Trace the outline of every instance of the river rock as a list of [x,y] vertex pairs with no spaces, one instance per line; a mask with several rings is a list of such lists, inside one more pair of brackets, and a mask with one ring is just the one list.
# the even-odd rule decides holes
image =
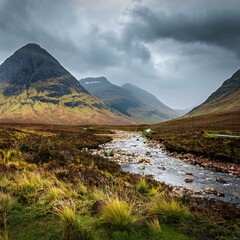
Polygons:
[[194,190],[193,193],[195,195],[202,195],[202,191],[200,190]]
[[118,159],[122,156],[121,155],[117,153],[118,154],[114,154],[114,158],[117,159]]
[[225,197],[225,194],[222,192],[217,192],[217,196],[221,197]]
[[218,177],[217,176],[216,181],[224,184],[228,182],[227,181],[220,177]]
[[191,183],[195,180],[191,178],[187,178],[183,180],[187,183]]
[[147,156],[151,156],[151,152],[146,152],[145,156],[146,155]]
[[137,164],[138,163],[143,163],[144,159],[141,157],[140,156],[136,157]]
[[186,175],[191,175],[192,177],[193,173],[189,172],[187,172]]
[[205,186],[204,191],[206,194],[213,194],[217,195],[217,192],[214,188],[206,187]]

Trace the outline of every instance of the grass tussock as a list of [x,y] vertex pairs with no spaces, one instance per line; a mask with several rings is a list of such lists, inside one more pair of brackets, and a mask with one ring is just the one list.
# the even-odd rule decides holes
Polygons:
[[136,221],[136,217],[133,216],[132,212],[133,204],[130,204],[125,201],[121,200],[117,198],[113,199],[108,198],[104,203],[101,209],[101,218],[103,222],[104,223],[117,229],[127,229],[133,225]]
[[141,178],[139,182],[136,187],[137,191],[141,193],[148,193],[149,191],[149,187],[145,179],[146,178]]
[[148,227],[150,230],[151,231],[154,233],[159,233],[161,232],[161,228],[158,218],[154,217],[153,219],[149,220],[146,222]]
[[58,215],[61,220],[63,227],[63,239],[66,240],[80,240],[78,239],[87,240],[92,240],[93,238],[91,234],[90,229],[86,228],[81,220],[81,218],[77,215],[75,203],[72,201],[62,201],[60,202],[59,202],[58,206],[54,208],[55,213]]
[[3,231],[3,236],[0,235],[0,239],[7,240],[8,240],[8,222],[7,224],[8,217],[7,215],[13,207],[15,202],[13,198],[10,194],[6,193],[0,192],[0,214],[2,215]]
[[150,214],[155,215],[159,218],[162,222],[170,224],[177,224],[185,220],[190,216],[190,212],[187,206],[186,206],[182,204],[178,201],[165,195],[162,195],[154,199],[150,206],[149,210]]

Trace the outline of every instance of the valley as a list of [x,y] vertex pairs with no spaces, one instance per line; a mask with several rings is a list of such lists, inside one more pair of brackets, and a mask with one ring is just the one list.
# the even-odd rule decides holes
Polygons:
[[[218,239],[219,234],[229,240],[238,235],[238,220],[240,216],[239,199],[239,178],[224,173],[220,173],[193,165],[168,155],[162,143],[147,139],[145,134],[147,127],[142,125],[118,126],[73,126],[29,124],[15,124],[0,124],[0,145],[1,149],[0,170],[0,204],[10,204],[6,211],[7,232],[1,228],[0,234],[7,234],[9,239],[55,239],[59,238],[68,239],[78,239],[81,234],[86,239],[173,239]],[[116,219],[104,215],[104,208],[116,202],[120,204],[125,204],[118,213],[131,206],[131,210],[128,214],[132,220],[124,225]],[[70,211],[72,215],[69,219],[66,211]],[[165,204],[162,210],[161,203]]]
[[240,33],[240,0],[203,0],[199,1],[181,0],[127,0],[121,1],[61,0],[57,1],[37,0],[0,0],[0,240],[240,240],[240,51],[239,47]]
[[[182,117],[174,110],[164,104],[150,93],[131,84],[125,84],[120,87],[111,83],[104,77],[83,79],[79,82],[52,56],[37,44],[28,44],[18,50],[0,66],[0,210],[1,216],[0,239],[30,239],[97,240],[117,239],[121,240],[148,239],[184,240],[193,239],[231,239],[239,235],[240,203],[239,188],[240,164],[240,114],[235,96],[238,92],[239,78],[237,72],[204,103]],[[219,111],[211,102],[226,101],[226,97],[236,103]],[[211,111],[206,111],[205,104],[209,109],[209,102],[211,106]]]
[[[196,157],[192,155],[190,159],[184,158],[181,159],[176,156],[172,156],[165,151],[164,145],[152,140],[147,140],[142,136],[141,132],[134,132],[116,131],[113,136],[113,140],[109,143],[103,144],[99,150],[93,150],[91,151],[93,155],[108,156],[109,160],[114,161],[121,165],[122,169],[127,172],[137,173],[143,176],[150,176],[157,181],[162,182],[173,187],[173,192],[176,191],[181,197],[184,193],[189,195],[216,199],[230,203],[234,203],[240,206],[240,196],[238,190],[240,187],[240,183],[239,179],[240,175],[240,165],[229,164],[223,171],[229,173],[221,173],[220,168],[209,170],[214,167],[207,164],[201,168],[195,160]],[[204,163],[211,162],[209,159],[205,159]],[[230,170],[234,168],[234,172]]]

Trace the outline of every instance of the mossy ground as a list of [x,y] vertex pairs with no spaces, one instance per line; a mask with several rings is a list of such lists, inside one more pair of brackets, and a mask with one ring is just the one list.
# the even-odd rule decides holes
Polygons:
[[[149,193],[153,191],[138,191],[137,185],[143,180],[141,176],[122,172],[119,165],[104,158],[92,155],[84,149],[89,148],[97,148],[99,144],[112,140],[106,133],[110,133],[109,129],[104,128],[48,125],[37,125],[1,124],[0,129],[0,149],[2,149],[2,157],[0,165],[0,191],[11,194],[15,201],[14,207],[8,214],[8,231],[9,239],[33,239],[61,239],[63,235],[63,225],[55,210],[61,202],[74,202],[77,216],[83,223],[84,227],[91,232],[92,239],[139,239],[219,239],[232,239],[239,236],[237,225],[237,213],[224,215],[221,209],[228,210],[225,206],[216,210],[213,203],[196,202],[196,200],[176,199],[182,206],[183,200],[191,210],[191,215],[181,218],[180,222],[176,223],[172,221],[164,223],[164,219],[149,210],[153,204],[161,199],[162,193],[172,199],[171,191],[163,185],[146,177],[146,188],[158,190],[153,194]],[[101,213],[94,208],[97,202],[110,198],[117,198],[133,204],[132,214],[136,220],[128,229],[120,229],[102,222]],[[161,232],[154,232],[148,228],[147,222],[154,217],[159,217]],[[1,227],[1,235],[3,230]]]

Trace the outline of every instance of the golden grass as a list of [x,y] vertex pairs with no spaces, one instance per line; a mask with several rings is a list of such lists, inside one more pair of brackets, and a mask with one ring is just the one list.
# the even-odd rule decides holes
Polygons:
[[148,228],[154,233],[159,233],[161,232],[161,228],[158,218],[154,217],[153,219],[146,221]]
[[136,187],[136,190],[141,193],[148,193],[149,191],[149,187],[145,179],[146,178],[141,178],[139,182]]
[[7,193],[0,192],[0,212],[2,216],[3,228],[4,228],[3,235],[2,237],[0,234],[0,239],[7,240],[8,240],[8,232],[7,219],[7,215],[12,208],[13,208],[15,201],[11,195]]
[[187,206],[185,206],[178,201],[163,194],[154,199],[150,206],[149,211],[150,214],[158,216],[160,219],[166,223],[171,223],[169,224],[176,223],[180,223],[180,222],[185,220],[190,214],[190,212]]
[[101,218],[103,222],[104,223],[118,229],[126,229],[131,226],[135,223],[137,219],[132,214],[132,212],[133,204],[130,204],[125,201],[119,200],[118,198],[112,199],[108,198],[103,205],[101,211]]
[[8,213],[13,207],[15,201],[14,200],[12,196],[8,193],[6,193],[0,192],[0,213]]

